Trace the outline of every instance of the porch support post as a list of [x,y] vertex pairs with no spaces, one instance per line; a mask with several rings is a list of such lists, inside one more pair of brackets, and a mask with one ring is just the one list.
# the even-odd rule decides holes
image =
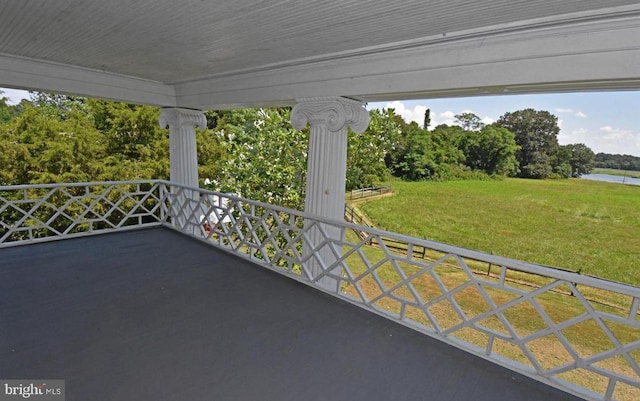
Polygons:
[[[305,206],[305,212],[324,218],[343,221],[346,177],[347,143],[347,133],[349,126],[356,133],[363,133],[369,125],[369,115],[362,101],[341,97],[300,98],[291,113],[291,124],[297,129],[302,129],[309,123],[310,129]],[[317,225],[312,229],[308,229],[308,240],[305,247],[305,258],[309,258],[306,267],[314,278],[318,277],[322,272],[335,262],[335,255],[342,253],[338,246],[326,241],[331,238],[339,240],[342,234],[338,228],[325,225]],[[317,281],[330,291],[338,291],[336,279],[325,277]],[[339,274],[339,269],[334,270]]]
[[175,108],[161,108],[159,122],[162,128],[169,127],[170,145],[170,181],[182,185],[195,188],[199,187],[198,180],[198,166],[196,144],[195,128],[199,126],[202,130],[206,128],[206,117],[202,111],[189,109]]
[[[198,188],[198,166],[195,128],[199,126],[202,130],[206,128],[206,117],[202,111],[182,108],[162,108],[160,112],[159,123],[162,128],[169,127],[170,149],[170,182],[192,188]],[[194,221],[196,203],[192,204],[198,194],[172,187],[171,191],[175,196],[172,203],[171,215],[174,217],[173,224],[178,226],[184,230],[196,234],[200,232],[198,226],[200,222]]]

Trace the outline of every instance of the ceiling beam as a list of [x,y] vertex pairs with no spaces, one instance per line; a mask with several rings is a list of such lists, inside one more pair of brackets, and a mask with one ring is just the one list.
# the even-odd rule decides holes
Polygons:
[[175,106],[175,92],[172,86],[152,81],[84,68],[4,55],[0,54],[0,87],[69,94],[135,103],[171,107]]

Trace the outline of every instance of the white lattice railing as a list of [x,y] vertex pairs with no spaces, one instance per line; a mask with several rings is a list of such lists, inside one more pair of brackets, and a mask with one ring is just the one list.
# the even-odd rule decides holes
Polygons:
[[164,217],[161,200],[166,196],[161,192],[167,187],[162,182],[136,181],[132,182],[110,182],[8,186],[0,187],[0,248],[28,242],[33,242],[98,233],[106,231],[119,230],[149,225],[161,225]]
[[[124,224],[163,224],[344,299],[514,370],[586,398],[602,400],[640,400],[640,288],[599,279],[343,222],[319,219],[304,213],[210,191],[187,188],[161,181],[140,183],[76,184],[70,188],[82,188],[95,196],[92,202],[68,191],[55,190],[72,200],[62,206],[78,203],[78,222],[65,228],[47,229],[54,236],[80,235],[72,231],[87,228],[87,219],[100,230],[115,230],[131,227]],[[29,200],[22,203],[6,199],[6,188],[0,188],[0,214],[5,232],[0,239],[0,246],[10,238],[46,228],[57,212],[48,211],[49,218],[33,218],[37,205],[58,203]],[[132,190],[117,189],[124,202],[113,201],[108,192],[90,191],[92,185],[119,188],[123,185]],[[19,219],[20,224],[6,223],[7,209],[10,217],[22,212],[29,217]],[[112,212],[94,212],[92,204]],[[25,199],[29,193],[28,188],[20,187]],[[67,219],[76,215],[64,212]]]

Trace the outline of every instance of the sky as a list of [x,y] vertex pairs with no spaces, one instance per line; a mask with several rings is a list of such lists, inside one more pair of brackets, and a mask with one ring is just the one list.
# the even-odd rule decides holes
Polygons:
[[[603,92],[560,94],[492,96],[461,98],[419,100],[370,103],[366,108],[392,108],[407,121],[415,121],[422,125],[425,111],[428,107],[431,111],[431,128],[441,124],[454,124],[456,114],[471,112],[477,115],[486,123],[492,123],[505,113],[528,108],[548,111],[558,117],[560,129],[558,140],[561,145],[576,143],[583,143],[592,149],[595,153],[628,154],[640,157],[640,91],[628,91],[626,92]],[[17,104],[23,99],[29,99],[29,93],[25,91],[0,88],[4,96],[8,98],[10,104]]]

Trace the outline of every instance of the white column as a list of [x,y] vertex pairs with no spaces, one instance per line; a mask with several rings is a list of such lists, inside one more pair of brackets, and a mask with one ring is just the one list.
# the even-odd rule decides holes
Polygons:
[[[159,123],[162,128],[169,127],[170,147],[170,182],[193,188],[198,188],[198,166],[195,128],[199,126],[202,130],[206,128],[206,117],[202,111],[189,109],[175,108],[162,108],[160,112]],[[198,194],[176,188],[172,188],[171,192],[176,195],[173,200],[171,211],[172,216],[174,216],[173,223],[187,232],[194,234],[200,233],[197,209]]]
[[198,162],[197,157],[195,128],[199,126],[202,130],[206,128],[206,118],[203,112],[198,110],[175,108],[163,108],[160,112],[159,124],[162,128],[169,127],[170,145],[170,181],[183,185],[196,188],[199,186],[198,179]]
[[[340,97],[324,97],[320,98],[299,99],[291,114],[291,122],[295,129],[302,129],[309,123],[310,129],[305,206],[305,211],[320,217],[343,221],[346,177],[347,143],[347,133],[349,126],[356,133],[363,133],[369,125],[369,115],[361,101]],[[340,239],[340,229],[323,225],[309,231],[309,240],[305,245],[305,257],[309,256],[311,251],[315,253],[305,266],[315,278],[335,261],[335,254],[342,253],[338,245],[320,246],[327,238]],[[330,291],[337,291],[337,281],[326,276],[318,282]]]

